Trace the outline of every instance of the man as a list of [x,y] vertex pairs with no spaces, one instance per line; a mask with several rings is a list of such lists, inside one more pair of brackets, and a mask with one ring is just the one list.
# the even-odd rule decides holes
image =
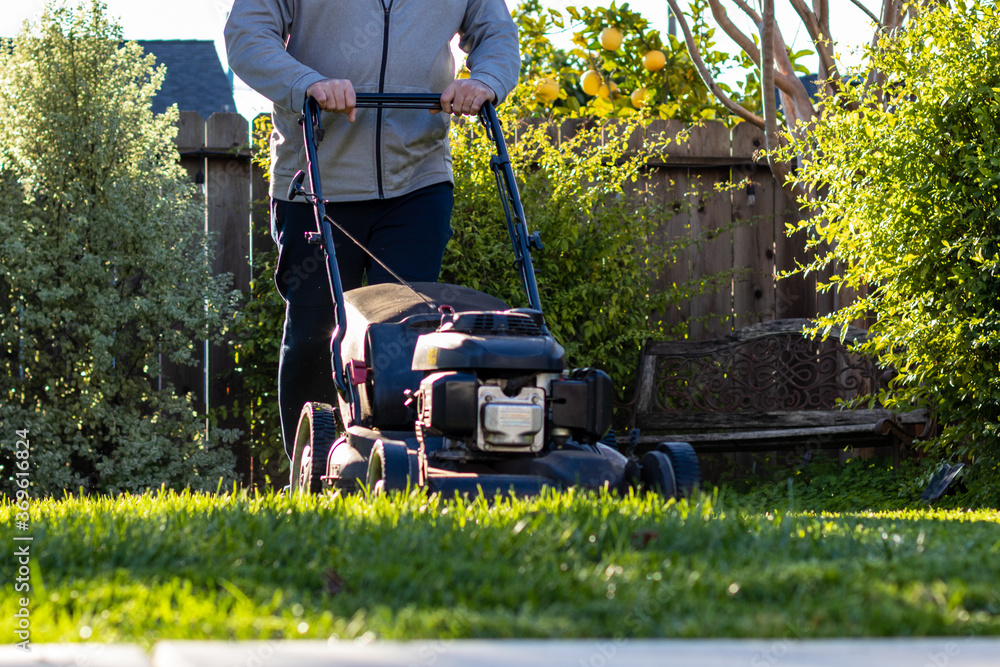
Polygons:
[[[499,104],[517,83],[520,64],[516,29],[503,0],[236,0],[225,29],[229,65],[242,80],[273,102],[271,149],[272,234],[280,252],[274,281],[287,304],[279,368],[279,405],[286,453],[291,457],[299,412],[306,401],[335,402],[336,394],[330,374],[329,339],[335,319],[321,249],[305,242],[304,232],[316,230],[311,205],[285,200],[293,174],[306,168],[299,117],[306,98],[312,95],[323,110],[341,115],[323,117],[325,136],[317,151],[328,214],[406,281],[437,281],[445,246],[450,237],[453,181],[448,141],[449,114],[475,114],[486,100]],[[333,232],[344,290],[394,279],[337,230]],[[355,92],[441,93],[443,115],[411,110],[355,109]],[[468,53],[469,78],[456,80],[450,42],[457,33],[460,48]]]

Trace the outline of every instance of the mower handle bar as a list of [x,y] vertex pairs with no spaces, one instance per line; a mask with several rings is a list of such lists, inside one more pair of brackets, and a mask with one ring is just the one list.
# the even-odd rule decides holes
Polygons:
[[441,110],[440,95],[420,93],[356,93],[355,108],[383,108],[416,109]]

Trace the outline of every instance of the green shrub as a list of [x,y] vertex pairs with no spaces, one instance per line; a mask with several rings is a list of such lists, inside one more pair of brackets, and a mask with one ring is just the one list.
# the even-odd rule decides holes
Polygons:
[[[796,176],[799,182],[826,194],[813,203],[813,215],[801,224],[813,232],[816,248],[828,248],[808,269],[836,267],[828,288],[854,290],[868,294],[823,321],[824,326],[876,315],[870,338],[862,347],[900,372],[880,401],[897,411],[923,406],[932,409],[944,425],[943,435],[928,446],[937,456],[974,461],[968,479],[975,501],[995,503],[1000,499],[998,468],[1000,461],[1000,335],[1000,115],[1000,18],[992,2],[960,2],[919,13],[898,35],[883,37],[870,55],[868,70],[885,78],[882,85],[857,85],[841,91],[846,104],[827,100],[824,121],[813,128],[807,140],[792,147],[798,154],[810,156]],[[859,72],[859,82],[870,72]]]
[[175,109],[157,117],[150,104],[165,75],[135,43],[123,43],[120,28],[106,21],[104,4],[92,2],[80,9],[52,6],[14,41],[12,49],[0,49],[0,421],[4,428],[0,458],[7,491],[17,430],[30,430],[33,492],[56,493],[65,489],[107,492],[138,491],[163,485],[215,490],[220,478],[232,478],[233,457],[227,449],[205,439],[205,418],[197,415],[189,398],[154,389],[164,362],[195,365],[193,339],[215,332],[232,310],[227,277],[212,277],[210,247],[203,229],[203,216],[172,142],[178,117]]
[[[570,365],[598,367],[608,372],[620,387],[629,386],[642,342],[648,337],[666,337],[668,330],[652,313],[665,311],[671,294],[652,290],[658,269],[690,244],[682,238],[667,248],[650,242],[663,216],[663,206],[645,192],[625,193],[634,188],[646,152],[626,154],[626,138],[643,127],[641,120],[583,124],[573,136],[554,145],[550,138],[559,128],[551,119],[517,126],[524,103],[532,104],[530,90],[520,87],[499,113],[506,128],[518,127],[517,141],[508,144],[529,228],[540,233],[544,248],[533,252],[542,306],[553,334],[565,346]],[[456,202],[452,223],[455,235],[446,252],[442,280],[467,285],[502,298],[514,307],[528,305],[512,262],[511,246],[489,161],[494,149],[478,124],[468,123],[473,132],[455,131],[452,136]],[[649,152],[663,147],[655,140],[646,145]]]

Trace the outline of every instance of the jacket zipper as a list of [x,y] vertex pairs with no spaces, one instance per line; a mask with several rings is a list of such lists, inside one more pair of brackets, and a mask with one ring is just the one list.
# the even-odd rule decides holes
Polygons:
[[[389,43],[390,15],[393,0],[389,0],[388,6],[384,0],[380,0],[384,11],[384,23],[382,55],[378,92],[383,93]],[[383,180],[383,170],[381,144],[382,138],[383,108],[379,107],[377,111],[376,138],[376,170],[378,193],[378,199],[384,199]]]

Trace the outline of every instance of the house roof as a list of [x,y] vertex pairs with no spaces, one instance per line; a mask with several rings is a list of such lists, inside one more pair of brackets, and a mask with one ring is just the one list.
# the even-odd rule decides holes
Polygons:
[[[814,74],[800,75],[798,77],[805,89],[810,99],[814,102],[819,99],[819,84],[818,75]],[[775,86],[775,93],[777,109],[779,112],[782,111],[781,97],[779,89]]]
[[231,80],[221,65],[214,42],[207,40],[136,40],[145,51],[154,55],[158,63],[167,67],[165,82],[153,102],[153,112],[162,113],[170,105],[176,103],[180,111],[196,111],[205,119],[217,112],[236,112]]

